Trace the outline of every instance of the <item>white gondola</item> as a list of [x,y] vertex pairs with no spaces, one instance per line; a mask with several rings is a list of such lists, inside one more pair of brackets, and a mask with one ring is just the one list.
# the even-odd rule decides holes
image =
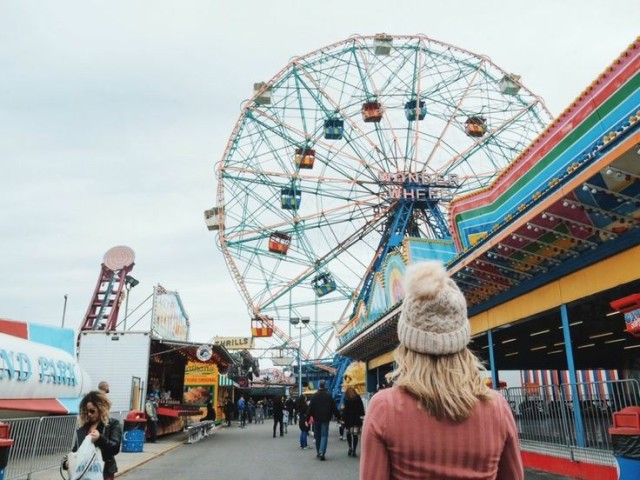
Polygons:
[[516,95],[519,91],[521,87],[519,82],[521,77],[519,75],[511,74],[506,74],[501,80],[499,85],[501,93],[508,95]]
[[388,35],[384,34],[376,34],[374,38],[374,54],[382,56],[386,56],[390,54],[392,47],[392,37]]
[[221,212],[224,219],[224,210],[214,206],[214,208],[206,210],[204,212],[205,223],[209,231],[215,231],[220,229],[223,225],[220,220],[220,214]]
[[266,88],[265,89],[266,83],[262,82],[257,82],[259,83],[254,83],[253,88],[254,92],[254,96],[257,95],[254,102],[258,105],[267,105],[271,104],[272,96],[272,89],[271,85]]

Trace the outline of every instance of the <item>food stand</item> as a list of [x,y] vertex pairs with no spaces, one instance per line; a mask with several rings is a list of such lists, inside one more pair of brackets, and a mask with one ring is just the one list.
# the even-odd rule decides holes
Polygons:
[[224,346],[212,344],[189,341],[189,321],[177,292],[170,292],[159,286],[154,288],[154,296],[150,331],[82,331],[79,340],[79,362],[96,383],[101,380],[107,381],[111,388],[112,412],[119,412],[124,415],[131,410],[144,410],[144,402],[149,393],[158,393],[158,435],[179,431],[188,423],[195,421],[206,415],[207,402],[216,400],[218,393],[218,372],[229,368],[235,361]]

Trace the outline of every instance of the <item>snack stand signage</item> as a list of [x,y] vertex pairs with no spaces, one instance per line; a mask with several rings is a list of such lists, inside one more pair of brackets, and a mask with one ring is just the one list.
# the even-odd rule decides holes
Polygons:
[[610,302],[610,306],[615,310],[623,312],[626,326],[626,331],[636,337],[640,337],[640,293],[636,293],[620,299]]

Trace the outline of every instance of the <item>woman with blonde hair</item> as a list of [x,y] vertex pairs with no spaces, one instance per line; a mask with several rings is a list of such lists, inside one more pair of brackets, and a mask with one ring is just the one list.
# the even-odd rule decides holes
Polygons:
[[77,430],[75,440],[72,451],[76,451],[88,435],[96,447],[100,449],[104,463],[103,475],[105,480],[113,480],[118,468],[114,457],[119,453],[122,436],[122,430],[119,421],[109,417],[111,402],[106,394],[101,391],[91,391],[82,398],[79,408],[79,422],[80,426]]
[[409,267],[405,276],[405,296],[398,326],[399,345],[395,352],[396,370],[387,376],[394,386],[379,392],[370,401],[364,426],[360,480],[434,479],[443,480],[522,480],[524,476],[516,426],[511,410],[503,397],[487,387],[481,373],[484,369],[477,358],[467,347],[470,340],[470,328],[464,296],[439,262],[422,262]]

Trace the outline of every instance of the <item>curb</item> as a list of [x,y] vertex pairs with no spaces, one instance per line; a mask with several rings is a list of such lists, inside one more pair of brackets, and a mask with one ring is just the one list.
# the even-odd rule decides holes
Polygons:
[[180,447],[184,445],[184,441],[176,444],[157,454],[153,455],[146,459],[142,460],[137,463],[128,466],[123,468],[123,469],[116,472],[115,477],[117,477],[126,473],[147,463],[153,460],[159,456],[169,452]]

